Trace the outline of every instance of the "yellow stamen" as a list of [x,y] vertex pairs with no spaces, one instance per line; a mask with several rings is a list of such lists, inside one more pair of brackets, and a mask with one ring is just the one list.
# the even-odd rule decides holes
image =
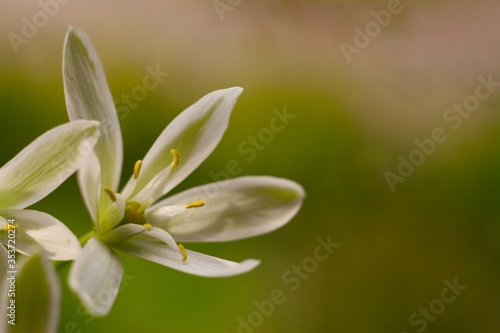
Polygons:
[[179,155],[177,151],[178,150],[172,149],[171,152],[173,156],[173,160],[171,168],[172,169],[176,168],[179,163]]
[[113,202],[117,202],[115,201],[117,200],[116,195],[112,189],[106,186],[103,189],[103,190],[107,195],[108,193],[108,195]]
[[188,255],[183,245],[182,244],[178,244],[178,247],[182,255],[182,261],[185,262],[187,261],[188,257]]
[[185,207],[186,209],[202,207],[205,205],[205,201],[204,200],[200,200],[198,201],[192,202],[186,205]]
[[150,223],[146,223],[143,225],[148,231],[152,229],[152,225]]
[[142,165],[142,162],[143,161],[139,160],[135,163],[134,168],[134,173],[133,175],[134,179],[137,179],[139,175]]
[[8,224],[4,225],[3,229],[5,230],[3,231],[14,230],[12,229],[16,230],[19,229],[19,225],[16,223],[12,224]]

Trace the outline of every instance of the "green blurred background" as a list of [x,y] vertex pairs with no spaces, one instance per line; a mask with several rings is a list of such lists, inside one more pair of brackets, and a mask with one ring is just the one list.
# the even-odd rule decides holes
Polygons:
[[[75,25],[89,34],[104,64],[113,96],[118,99],[142,84],[149,65],[170,74],[121,119],[125,150],[123,182],[130,176],[135,161],[143,157],[160,132],[176,115],[210,91],[237,85],[245,89],[235,108],[228,131],[216,151],[175,192],[212,181],[210,173],[224,170],[228,161],[237,160],[242,166],[241,175],[271,175],[292,179],[303,185],[308,194],[300,214],[282,229],[266,235],[237,242],[210,244],[186,244],[189,248],[235,261],[258,257],[263,263],[247,275],[224,279],[206,279],[188,275],[133,257],[119,254],[124,263],[126,282],[108,318],[94,319],[83,313],[75,297],[65,287],[60,332],[426,332],[500,332],[500,115],[500,91],[494,91],[455,131],[443,119],[446,110],[473,94],[481,76],[500,82],[500,31],[498,27],[500,13],[497,1],[401,1],[402,10],[347,62],[340,46],[343,41],[353,45],[357,26],[361,29],[392,1],[181,1],[68,1],[55,7],[53,1],[0,1],[0,7],[0,61],[1,165],[42,133],[67,121],[61,75],[61,54],[67,25]],[[79,236],[92,227],[73,177],[51,195],[33,207],[63,220]],[[392,192],[384,175],[387,171],[397,174],[400,154],[406,159],[417,147],[414,141],[428,139],[435,128],[443,128],[448,138],[402,183],[397,183]],[[238,146],[268,127],[276,108],[297,116],[250,161],[238,151]],[[341,244],[324,262],[319,262],[295,291],[281,276],[314,254],[318,237],[325,239],[330,235],[333,242]],[[8,36],[10,32],[22,36],[23,25],[44,10],[42,3],[51,3],[53,14],[15,53]],[[273,289],[281,289],[287,299],[267,316],[255,314],[257,302],[268,300]],[[446,280],[455,281],[468,287],[448,305],[440,301]],[[428,320],[417,312],[430,306],[434,308]],[[222,18],[214,7],[225,8]],[[64,283],[68,270],[60,274]],[[251,325],[243,329],[242,320]]]

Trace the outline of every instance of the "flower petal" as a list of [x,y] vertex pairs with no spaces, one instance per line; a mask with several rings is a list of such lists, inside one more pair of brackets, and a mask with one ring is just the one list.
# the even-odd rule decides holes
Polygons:
[[[20,267],[19,271],[16,277],[15,304],[15,313],[16,317],[15,326],[5,325],[5,321],[11,319],[5,315],[1,316],[0,323],[0,332],[56,332],[59,326],[61,299],[61,289],[58,276],[50,262],[44,259],[40,253],[36,253],[25,261]],[[7,292],[3,293],[1,304],[4,310],[7,306]],[[10,326],[10,331],[5,327]]]
[[101,178],[99,161],[95,153],[93,151],[83,162],[81,167],[77,173],[77,178],[80,190],[85,204],[95,226],[97,225],[98,217],[98,205],[101,186]]
[[[0,210],[0,215],[6,218],[13,218],[18,227],[15,231],[15,246],[18,251],[25,254],[33,254],[30,248],[34,245],[43,248],[47,257],[51,260],[73,260],[81,253],[81,247],[79,242],[75,235],[60,221],[48,214],[42,212],[31,210],[21,210],[10,209],[6,210]],[[0,232],[0,241],[7,245],[7,234],[4,232]]]
[[164,221],[166,221],[174,217],[182,214],[186,214],[188,210],[186,207],[186,202],[182,205],[170,205],[160,206],[160,203],[159,203],[151,207],[153,209],[147,210],[146,214],[149,220],[154,224],[158,223],[160,224]]
[[146,228],[142,225],[138,224],[129,223],[124,225],[119,226],[105,233],[101,236],[101,240],[107,244],[111,245],[122,242],[132,237],[137,234],[145,232]]
[[143,188],[135,195],[127,201],[134,201],[140,203],[142,206],[147,208],[159,198],[161,197],[166,184],[172,171],[172,170],[168,168],[161,171]]
[[39,137],[0,169],[0,208],[24,208],[42,199],[55,189],[79,168],[84,158],[89,155],[99,135],[98,122],[79,121],[59,126],[45,133]]
[[253,269],[260,264],[260,260],[249,259],[239,263],[234,262],[221,259],[193,251],[187,250],[188,258],[184,263],[182,260],[182,256],[179,251],[172,249],[169,245],[154,243],[147,240],[142,236],[140,240],[135,237],[127,241],[116,246],[116,248],[122,251],[162,265],[190,274],[206,277],[224,277],[237,275],[245,273]]
[[99,120],[100,124],[101,137],[95,147],[96,152],[101,165],[101,186],[108,186],[116,191],[119,183],[123,156],[123,150],[121,132],[116,110],[108,85],[103,67],[98,55],[87,35],[78,29],[70,26],[68,29],[64,46],[63,63],[63,70],[64,88],[68,114],[71,121],[79,119]]
[[[294,217],[302,205],[305,194],[303,188],[295,182],[279,178],[264,176],[248,176],[206,185],[188,190],[164,200],[150,207],[146,212],[146,218],[153,224],[166,230],[179,242],[196,242],[227,241],[251,237],[269,232],[281,227]],[[162,219],[162,210],[169,206],[189,203],[198,200],[205,200],[205,207],[189,209],[185,213],[172,216],[166,213]]]
[[123,273],[123,268],[118,256],[105,245],[99,241],[93,236],[85,246],[81,254],[74,263],[69,274],[69,284],[73,291],[77,294],[89,313],[95,316],[104,316],[108,314],[117,296]]
[[171,248],[176,251],[179,251],[178,246],[174,239],[169,233],[164,230],[160,228],[153,227],[149,230],[146,230],[144,234],[145,235],[150,236],[159,240],[166,244]]
[[178,152],[180,163],[174,168],[161,193],[163,195],[176,186],[201,164],[217,146],[227,128],[232,109],[242,91],[238,86],[228,89],[215,91],[205,96],[174,119],[165,129],[153,145],[143,160],[142,167],[135,188],[130,180],[122,193],[125,199],[138,193],[159,173],[171,164],[170,150],[174,149]]

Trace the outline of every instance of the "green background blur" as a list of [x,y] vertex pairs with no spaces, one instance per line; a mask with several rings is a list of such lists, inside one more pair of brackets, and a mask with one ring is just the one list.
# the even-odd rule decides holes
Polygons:
[[[40,134],[67,121],[61,74],[61,54],[67,25],[76,25],[90,36],[102,60],[115,99],[141,85],[149,67],[157,66],[170,75],[121,119],[125,151],[123,182],[131,175],[135,160],[142,158],[161,131],[176,115],[210,91],[238,85],[245,89],[234,110],[228,130],[215,152],[173,192],[214,181],[209,173],[224,171],[229,160],[239,161],[243,175],[271,175],[292,179],[302,184],[308,193],[302,210],[288,225],[270,234],[235,242],[212,244],[187,244],[188,248],[235,261],[258,257],[263,263],[253,272],[233,278],[209,279],[187,275],[122,253],[126,282],[108,318],[94,319],[83,313],[75,297],[65,286],[60,332],[405,332],[500,332],[500,91],[495,91],[454,131],[442,118],[447,109],[474,93],[480,75],[500,82],[500,9],[497,1],[402,1],[402,10],[347,62],[339,46],[343,42],[354,44],[355,29],[375,20],[370,12],[386,9],[388,1],[235,1],[220,19],[212,1],[69,1],[61,6],[16,53],[7,37],[10,32],[22,35],[23,17],[30,21],[42,8],[38,1],[0,0],[0,163],[4,164]],[[79,237],[92,227],[73,176],[60,188],[32,208],[47,211],[67,224]],[[397,173],[400,154],[406,159],[417,147],[414,141],[428,139],[435,128],[443,128],[448,138],[392,192],[384,176],[387,171]],[[281,276],[315,252],[318,237],[328,238],[341,246],[306,277],[294,292]],[[238,150],[238,146],[270,125],[274,108],[297,116],[259,152],[251,163]],[[256,315],[255,302],[267,301],[275,288],[283,291],[286,300],[265,317]],[[442,310],[438,308],[445,281],[455,280],[468,288]],[[408,322],[413,313],[432,304],[439,315],[418,324]],[[253,328],[239,328],[241,320],[254,322]],[[60,273],[64,285],[68,270]]]

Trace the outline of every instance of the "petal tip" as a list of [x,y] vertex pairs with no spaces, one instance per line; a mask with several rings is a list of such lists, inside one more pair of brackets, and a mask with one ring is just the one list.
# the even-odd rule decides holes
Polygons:
[[78,36],[84,34],[82,30],[77,27],[72,25],[68,25],[67,30],[67,37],[69,37]]
[[242,87],[236,86],[234,87],[229,88],[226,90],[230,90],[233,91],[238,94],[241,94],[242,93],[244,89]]

